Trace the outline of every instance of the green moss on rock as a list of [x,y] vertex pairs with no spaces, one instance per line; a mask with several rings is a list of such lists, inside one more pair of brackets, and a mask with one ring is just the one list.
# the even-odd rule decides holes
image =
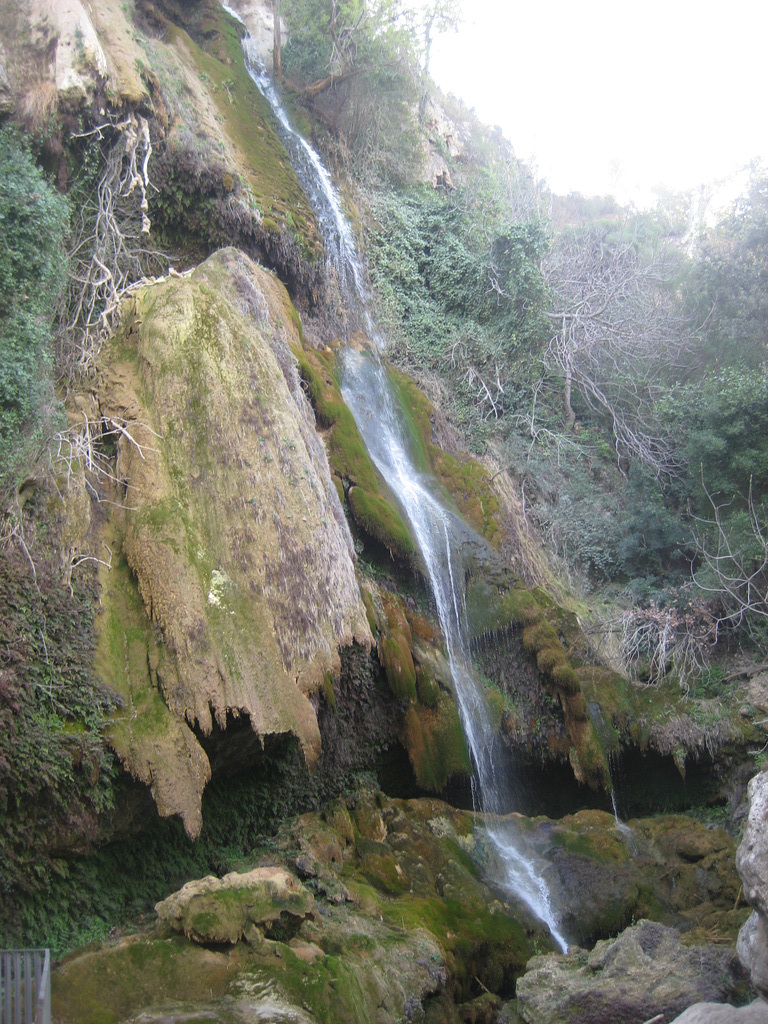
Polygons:
[[471,776],[471,763],[462,727],[455,704],[449,695],[441,694],[436,707],[426,707],[413,704],[407,709],[402,726],[403,743],[408,753],[418,785],[425,791],[438,794],[443,791],[449,779],[458,775]]
[[420,703],[426,707],[432,708],[436,707],[439,699],[440,691],[439,685],[432,674],[422,665],[416,666],[416,684],[418,699]]
[[434,414],[429,400],[410,378],[391,367],[389,373],[400,401],[400,406],[410,431],[413,455],[418,468],[431,471],[454,501],[464,519],[486,540],[497,547],[501,539],[500,506],[491,488],[488,475],[484,468],[470,458],[456,458],[432,443],[432,421]]
[[382,494],[375,471],[351,412],[343,401],[336,376],[335,355],[330,349],[321,352],[303,349],[294,351],[298,358],[300,371],[305,382],[320,426],[329,430],[326,439],[331,467],[335,477],[341,481],[353,519],[366,534],[385,547],[393,558],[409,560],[414,551],[413,540],[399,512]]
[[392,556],[401,560],[407,560],[414,553],[414,543],[402,519],[392,506],[382,498],[380,494],[373,493],[358,486],[350,487],[347,497],[351,512],[357,524],[370,536],[386,547]]

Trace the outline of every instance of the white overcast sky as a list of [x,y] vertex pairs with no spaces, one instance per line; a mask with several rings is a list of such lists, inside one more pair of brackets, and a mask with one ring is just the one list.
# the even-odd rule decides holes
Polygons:
[[440,35],[433,45],[431,73],[443,89],[461,97],[487,124],[500,126],[520,158],[531,160],[557,193],[609,194],[644,205],[650,201],[655,184],[682,191],[727,176],[752,159],[768,156],[768,4],[763,0],[731,0],[717,4],[701,0],[645,0],[639,3],[616,0],[464,0],[464,20],[458,34]]

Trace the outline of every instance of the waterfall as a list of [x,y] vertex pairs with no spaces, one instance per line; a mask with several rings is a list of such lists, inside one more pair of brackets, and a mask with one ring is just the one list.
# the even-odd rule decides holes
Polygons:
[[347,301],[360,303],[363,311],[367,310],[367,293],[364,285],[361,265],[351,228],[342,212],[338,194],[333,186],[330,175],[314,148],[293,128],[272,82],[242,19],[232,8],[223,3],[223,8],[247,30],[242,42],[245,65],[250,76],[272,109],[277,119],[280,138],[290,156],[294,170],[317,217],[329,265],[338,280],[342,295]]
[[[505,798],[511,790],[487,703],[471,661],[465,623],[463,544],[471,531],[440,497],[435,480],[417,471],[385,368],[375,352],[372,356],[348,349],[343,354],[342,394],[353,415],[375,465],[402,506],[424,562],[445,639],[457,705],[474,766],[472,789],[475,808],[483,814],[485,830],[505,870],[500,885],[521,901],[548,927],[556,943],[566,952],[568,943],[559,930],[549,893],[535,858],[527,853],[511,819],[503,817]],[[247,34],[243,41],[246,65],[252,78],[273,109],[298,176],[317,215],[328,255],[346,299],[358,307],[371,338],[381,345],[369,311],[369,301],[355,242],[329,175],[316,151],[293,128]],[[240,21],[239,16],[225,5],[225,9]]]

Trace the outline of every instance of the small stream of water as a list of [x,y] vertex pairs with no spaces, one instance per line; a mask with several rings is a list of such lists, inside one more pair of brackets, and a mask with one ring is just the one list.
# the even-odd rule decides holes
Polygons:
[[[555,941],[564,952],[569,944],[558,928],[557,917],[537,857],[525,851],[512,819],[503,817],[512,790],[487,703],[471,661],[465,625],[463,543],[470,530],[442,500],[435,481],[417,470],[387,373],[376,352],[371,355],[349,349],[344,352],[342,391],[374,463],[403,508],[426,567],[445,641],[458,708],[474,767],[472,785],[475,808],[484,815],[484,827],[504,869],[504,877],[496,880],[546,925]],[[249,73],[275,113],[281,135],[306,193],[316,213],[328,254],[343,296],[367,327],[370,338],[381,344],[370,315],[368,295],[355,241],[326,168],[313,148],[293,128],[247,34],[242,44]],[[225,9],[240,21],[239,16],[225,5]]]

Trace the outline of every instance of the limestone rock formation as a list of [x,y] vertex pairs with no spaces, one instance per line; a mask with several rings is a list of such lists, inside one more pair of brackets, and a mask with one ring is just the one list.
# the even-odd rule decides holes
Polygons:
[[768,832],[765,825],[768,814],[768,772],[761,772],[751,780],[748,787],[749,811],[745,833],[737,852],[736,864],[743,882],[745,897],[753,908],[753,912],[739,934],[738,952],[743,962],[750,972],[753,985],[764,998],[768,998]]
[[684,947],[677,932],[660,924],[642,921],[614,939],[598,942],[591,953],[579,950],[564,956],[553,954],[533,959],[517,985],[518,1011],[527,1024],[556,1024],[578,1020],[580,1024],[635,1024],[663,1013],[666,1019],[698,1001],[724,1002],[736,992],[743,979],[738,961],[731,949],[712,946]]
[[174,276],[136,292],[125,309],[120,330],[102,355],[91,411],[118,431],[114,514],[104,529],[104,542],[123,556],[105,577],[98,663],[102,677],[122,692],[129,710],[116,718],[111,741],[129,771],[150,786],[161,814],[180,814],[191,836],[201,830],[200,797],[211,771],[200,738],[238,718],[246,720],[258,737],[292,732],[310,764],[318,757],[319,733],[311,697],[339,666],[339,648],[355,642],[370,646],[371,636],[355,576],[353,546],[289,346],[299,344],[292,306],[278,281],[236,250],[222,250],[185,277]]
[[91,18],[84,5],[77,0],[69,0],[65,3],[55,0],[33,0],[30,13],[32,23],[47,23],[55,40],[51,62],[52,75],[61,105],[75,108],[95,93],[99,80],[106,78],[108,71],[107,60]]
[[136,43],[124,8],[105,0],[94,0],[88,5],[76,0],[32,0],[28,8],[22,9],[28,21],[27,32],[49,40],[47,77],[55,88],[58,106],[63,109],[77,109],[96,95],[105,83],[118,104],[145,105],[149,103],[149,93],[137,69],[144,53]]

